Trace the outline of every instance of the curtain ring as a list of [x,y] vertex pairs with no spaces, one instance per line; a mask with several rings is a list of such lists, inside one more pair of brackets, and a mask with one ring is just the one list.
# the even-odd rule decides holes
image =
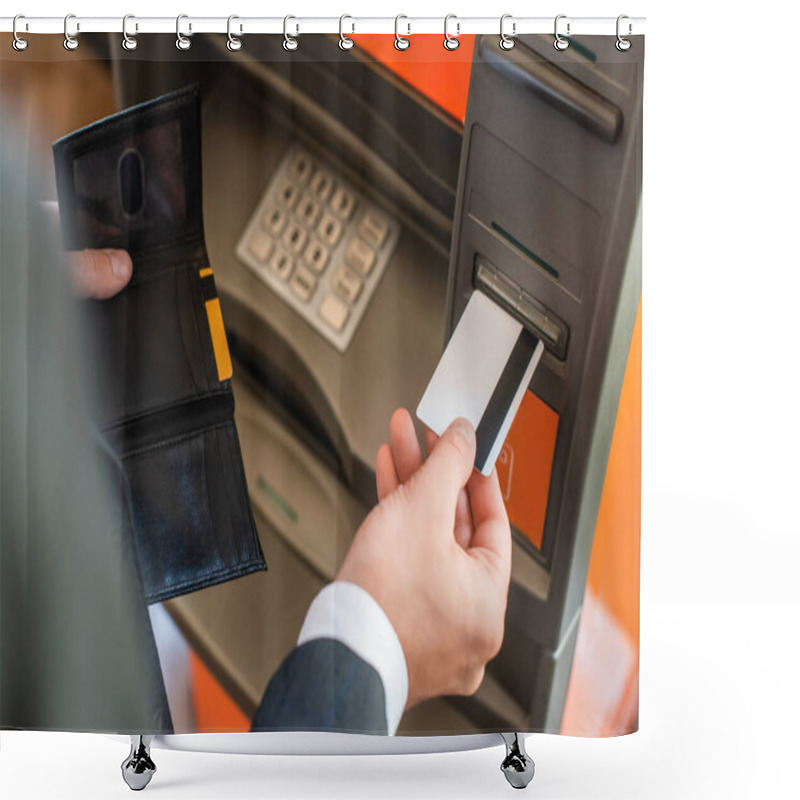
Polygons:
[[[67,14],[64,19],[64,40],[63,45],[66,50],[73,51],[77,49],[79,45],[77,37],[70,35],[68,30],[69,20],[77,18],[75,14]],[[76,22],[76,32],[79,31],[79,24]]]
[[504,23],[506,19],[512,18],[513,14],[504,14],[500,20],[500,37],[499,44],[500,48],[507,51],[511,49],[515,46],[515,42],[512,37],[516,34],[516,23],[512,21],[512,36],[507,35],[504,31]]
[[[176,19],[176,48],[183,51],[190,49],[191,45],[191,39],[181,33],[180,27],[182,18],[183,19],[189,18],[187,14],[179,14]],[[189,32],[191,32],[191,21],[189,24]]]
[[[127,51],[131,51],[136,49],[138,45],[137,39],[127,33],[127,23],[129,19],[135,19],[134,15],[130,14],[126,14],[123,18],[122,27],[122,33],[123,37],[122,42],[122,47]],[[138,23],[135,23],[134,31],[138,31]]]
[[[633,43],[629,39],[622,37],[620,30],[621,30],[621,24],[622,20],[630,19],[627,15],[621,15],[617,17],[616,32],[617,40],[615,46],[619,51],[624,52],[630,49]],[[630,35],[632,31],[632,27],[630,23],[628,25],[628,34]]]
[[[17,32],[18,21],[26,18],[23,14],[14,15],[12,27],[13,39],[12,46],[17,51],[23,51],[28,48],[29,42],[25,39],[20,37]],[[27,29],[27,22],[26,24],[26,31]]]
[[[560,35],[558,29],[560,19],[567,19],[567,15],[560,14],[555,17],[554,28],[554,46],[557,51],[565,51],[569,46],[569,40]],[[570,35],[570,23],[568,20],[567,25],[567,35]]]
[[[407,38],[399,36],[399,21],[402,19],[407,19],[406,15],[402,14],[395,17],[395,38],[394,47],[399,51],[406,51],[410,46],[410,40]],[[408,32],[410,35],[410,23],[408,26]]]
[[[228,40],[226,45],[229,51],[236,52],[242,48],[242,40],[232,34],[231,26],[232,20],[237,20],[240,18],[234,14],[228,17],[227,28],[227,32]],[[242,30],[242,26],[240,24],[240,34]]]
[[457,14],[449,14],[445,17],[444,24],[444,39],[443,46],[449,51],[453,51],[459,48],[460,42],[457,37],[460,31],[460,23],[456,21],[456,36],[454,37],[449,35],[448,30],[448,23],[450,19],[457,19]]
[[[287,15],[284,19],[283,29],[284,39],[283,46],[286,51],[293,51],[297,49],[299,44],[297,38],[289,36],[287,28],[289,20],[294,20],[297,18],[291,15]],[[299,33],[299,25],[297,25],[297,33]]]
[[[351,15],[345,14],[340,17],[339,24],[339,36],[340,34],[339,47],[345,51],[352,49],[355,43],[353,39],[345,36],[343,32],[343,24],[345,19],[352,19]],[[354,24],[353,27],[353,32],[354,30]]]

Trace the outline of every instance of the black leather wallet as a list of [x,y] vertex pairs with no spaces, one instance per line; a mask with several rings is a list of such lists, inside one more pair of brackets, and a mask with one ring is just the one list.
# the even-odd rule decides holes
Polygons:
[[146,599],[154,603],[265,568],[250,506],[238,438],[233,416],[232,367],[218,299],[204,241],[202,204],[199,95],[197,87],[190,87],[124,111],[63,138],[53,145],[62,232],[66,249],[121,248],[130,252],[134,270],[128,287],[110,300],[85,300],[96,399],[96,418],[105,438],[122,462],[129,486],[133,536]]

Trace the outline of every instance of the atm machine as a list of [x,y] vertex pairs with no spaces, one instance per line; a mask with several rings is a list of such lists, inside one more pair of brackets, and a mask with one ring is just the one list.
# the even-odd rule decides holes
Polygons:
[[[439,37],[415,37],[408,52],[396,53],[389,37],[357,37],[353,51],[341,52],[335,37],[305,36],[296,52],[283,51],[281,37],[258,36],[237,53],[226,51],[223,38],[198,37],[190,54],[176,52],[171,36],[148,40],[172,63],[168,69],[113,47],[119,104],[128,105],[197,80],[203,93],[203,156],[206,236],[234,362],[238,427],[250,492],[269,570],[172,600],[167,608],[193,650],[196,678],[222,698],[214,709],[198,694],[198,730],[245,729],[272,674],[293,645],[307,608],[319,588],[333,578],[355,530],[376,500],[373,462],[395,407],[415,408],[472,291],[482,291],[544,341],[546,349],[497,464],[513,530],[513,565],[504,645],[473,698],[439,698],[407,711],[398,733],[425,731],[433,718],[438,730],[560,730],[622,384],[641,296],[640,234],[642,54],[617,52],[610,37],[575,38],[559,53],[548,36],[518,36],[514,49],[502,50],[496,36],[464,37],[457,53],[444,52]],[[368,250],[349,247],[358,237]]]

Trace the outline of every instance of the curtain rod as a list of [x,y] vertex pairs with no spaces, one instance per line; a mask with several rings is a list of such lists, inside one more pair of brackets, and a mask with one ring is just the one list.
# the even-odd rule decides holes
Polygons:
[[[412,36],[416,34],[438,34],[452,36],[501,32],[501,17],[460,17],[450,14],[447,18],[410,16],[386,17],[310,17],[289,15],[285,17],[205,17],[182,15],[178,17],[148,17],[126,16],[124,26],[128,36],[161,33],[179,33],[185,37],[200,33],[233,33],[239,36],[251,34],[287,34],[294,37],[306,34],[340,34],[379,33]],[[645,17],[571,17],[565,14],[554,17],[519,17],[503,15],[502,32],[509,37],[525,34],[602,35],[638,36],[644,34]],[[27,34],[60,34],[75,37],[83,33],[123,33],[123,17],[88,17],[69,14],[65,17],[28,17],[21,14],[14,17],[0,17],[0,32],[14,32],[21,37]]]

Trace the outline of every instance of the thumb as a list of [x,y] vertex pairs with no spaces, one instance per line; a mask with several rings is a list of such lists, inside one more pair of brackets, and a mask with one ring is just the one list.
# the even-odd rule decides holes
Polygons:
[[99,299],[108,299],[122,290],[131,278],[132,270],[131,258],[126,251],[113,249],[97,250],[87,249],[79,252],[70,254],[70,258],[73,281],[79,293],[84,296]]
[[459,491],[465,486],[473,471],[476,449],[476,440],[475,431],[471,423],[463,418],[457,418],[446,430],[436,442],[428,458],[419,470],[419,483],[429,495],[429,500],[434,503],[434,507],[441,506],[443,497],[448,502],[444,504],[449,513],[454,510]]

